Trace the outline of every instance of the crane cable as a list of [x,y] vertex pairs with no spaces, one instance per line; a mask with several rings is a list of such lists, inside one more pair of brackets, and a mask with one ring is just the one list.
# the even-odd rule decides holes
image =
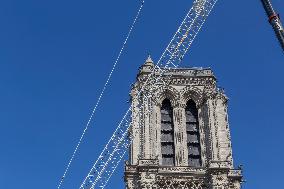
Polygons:
[[85,127],[73,153],[67,165],[63,175],[61,178],[59,183],[57,189],[60,189],[62,185],[72,163],[76,155],[82,141],[88,129],[98,107],[106,89],[109,84],[110,80],[117,65],[124,50],[132,32],[141,14],[142,8],[143,10],[145,0],[142,0],[140,6],[133,22],[126,37],[122,46],[121,50],[120,50],[115,62],[114,63],[111,71],[109,74],[105,84],[101,91],[100,95],[91,114]]

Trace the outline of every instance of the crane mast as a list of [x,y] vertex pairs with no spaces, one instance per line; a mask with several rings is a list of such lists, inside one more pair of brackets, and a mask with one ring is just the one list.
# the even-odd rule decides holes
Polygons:
[[[160,58],[152,72],[148,77],[144,85],[140,87],[139,95],[143,96],[143,98],[150,98],[146,95],[152,94],[146,86],[154,86],[151,90],[155,90],[161,80],[161,77],[169,69],[178,67],[185,54],[186,54],[197,35],[217,1],[218,0],[195,0],[192,7],[186,15],[180,26]],[[110,139],[93,165],[88,174],[83,181],[79,189],[86,189],[105,188],[109,180],[128,149],[133,139],[137,132],[131,130],[133,117],[132,116],[132,111],[135,111],[131,105],[124,115]],[[152,77],[155,75],[159,75],[160,77]],[[139,108],[142,109],[143,105]],[[162,68],[168,68],[166,69],[160,69]]]
[[284,52],[284,30],[280,20],[280,18],[279,16],[273,8],[272,4],[270,0],[261,0],[262,4],[269,19],[269,23],[271,24],[278,39],[283,50]]

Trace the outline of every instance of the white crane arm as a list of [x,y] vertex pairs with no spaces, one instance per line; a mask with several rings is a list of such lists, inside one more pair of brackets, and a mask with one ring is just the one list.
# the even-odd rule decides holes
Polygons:
[[[161,76],[165,69],[158,69],[161,67],[165,67],[171,69],[170,67],[178,67],[181,61],[189,49],[191,45],[207,18],[217,1],[218,0],[195,0],[193,3],[193,6],[189,11],[175,34],[159,60],[153,72],[149,75],[147,80],[144,85],[140,89],[139,93],[145,93],[145,86],[151,84],[151,86],[155,86],[155,83],[158,83],[160,78],[153,78],[152,76],[158,71]],[[132,136],[128,136],[129,130],[131,127],[131,115],[132,107],[130,106],[123,117],[115,131],[98,158],[95,162],[88,174],[83,181],[79,189],[92,189],[99,188],[103,189],[107,184],[110,178],[114,172],[116,168],[128,149],[134,136],[136,133],[132,131]]]

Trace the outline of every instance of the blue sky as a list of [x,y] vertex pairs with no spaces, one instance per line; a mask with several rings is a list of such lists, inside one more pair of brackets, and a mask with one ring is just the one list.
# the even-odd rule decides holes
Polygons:
[[[139,5],[139,1],[128,0],[122,1],[99,0],[69,1],[8,0],[0,2],[0,129],[0,188],[12,188],[47,189],[56,188],[65,167],[84,127],[120,48]],[[244,176],[247,181],[244,185],[244,189],[254,189],[281,188],[284,166],[283,135],[284,129],[283,102],[284,90],[283,80],[284,57],[259,1],[250,1],[246,0],[230,1],[220,0],[182,63],[185,66],[211,67],[219,81],[219,86],[224,87],[229,98],[229,114],[232,136],[235,165],[244,164]],[[186,13],[191,6],[192,0],[146,0],[145,8],[115,72],[98,111],[66,179],[64,189],[77,188],[101,150],[128,106],[127,102],[130,85],[134,80],[138,68],[144,61],[148,53],[151,53],[154,61],[158,59]],[[111,180],[108,188],[123,188],[123,163]],[[272,0],[276,9],[284,16],[284,2],[280,0]]]

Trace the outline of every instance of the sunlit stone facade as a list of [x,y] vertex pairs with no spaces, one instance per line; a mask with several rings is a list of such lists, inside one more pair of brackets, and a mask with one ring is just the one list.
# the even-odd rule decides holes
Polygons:
[[[216,79],[211,70],[212,69],[194,68],[164,69],[165,73],[163,75],[157,74],[153,76],[149,77],[154,68],[154,63],[149,57],[145,64],[141,66],[136,82],[133,86],[131,91],[132,105],[132,128],[130,133],[133,137],[129,152],[129,160],[125,166],[125,177],[126,189],[200,189],[241,189],[242,173],[240,169],[235,169],[233,163],[231,141],[228,119],[227,105],[228,99],[222,90],[216,88]],[[147,92],[142,93],[138,92],[143,88]],[[153,84],[158,82],[157,88],[153,88]],[[153,83],[153,78],[157,79]]]

